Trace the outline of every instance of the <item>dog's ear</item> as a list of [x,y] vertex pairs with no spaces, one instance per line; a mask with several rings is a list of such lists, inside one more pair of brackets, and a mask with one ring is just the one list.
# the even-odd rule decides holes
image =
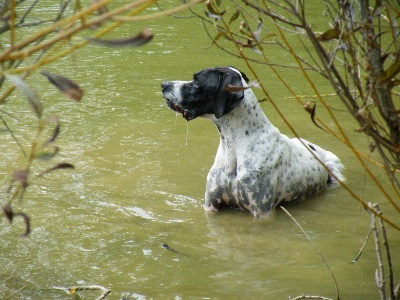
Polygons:
[[228,113],[233,109],[243,100],[244,96],[244,91],[230,91],[226,90],[227,84],[236,87],[242,87],[242,78],[240,74],[230,69],[220,69],[218,74],[219,78],[219,82],[214,98],[214,113],[217,119],[218,119]]
[[232,66],[229,67],[232,68],[233,68],[239,72],[240,72],[240,73],[242,77],[245,81],[247,84],[249,81],[249,80],[245,73],[244,73],[241,71]]
[[247,84],[248,82],[249,84],[249,80],[245,73],[242,72],[238,70],[241,74],[241,75]]

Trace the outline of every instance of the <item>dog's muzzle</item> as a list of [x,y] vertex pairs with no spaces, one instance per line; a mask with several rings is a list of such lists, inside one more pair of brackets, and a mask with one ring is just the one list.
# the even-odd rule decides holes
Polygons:
[[162,92],[163,96],[166,101],[167,106],[172,110],[178,113],[182,114],[183,118],[184,118],[188,121],[189,121],[195,118],[194,114],[191,112],[185,109],[175,102],[177,102],[176,96],[173,94],[174,88],[174,86],[172,82],[166,81],[161,84]]

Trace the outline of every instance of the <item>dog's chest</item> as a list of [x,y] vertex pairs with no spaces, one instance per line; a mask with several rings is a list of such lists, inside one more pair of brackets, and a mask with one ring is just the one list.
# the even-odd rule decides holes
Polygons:
[[[306,149],[291,147],[292,141],[283,135],[270,135],[264,137],[262,133],[257,140],[232,147],[221,141],[214,165],[210,171],[207,182],[208,190],[212,192],[214,196],[219,197],[230,206],[237,206],[251,210],[250,206],[256,202],[258,207],[274,205],[282,201],[300,200],[313,194],[326,187],[327,175],[323,168]],[[271,207],[262,209],[269,210]]]
[[[263,188],[264,185],[275,180],[274,169],[280,165],[282,157],[275,149],[273,139],[267,143],[268,139],[261,135],[255,140],[245,140],[240,143],[232,144],[222,140],[217,152],[214,164],[209,173],[207,183],[209,190],[212,190],[221,195],[224,200],[231,205],[237,204],[241,196],[240,188],[245,184],[251,184],[254,189]],[[254,178],[254,181],[250,183],[248,178]]]

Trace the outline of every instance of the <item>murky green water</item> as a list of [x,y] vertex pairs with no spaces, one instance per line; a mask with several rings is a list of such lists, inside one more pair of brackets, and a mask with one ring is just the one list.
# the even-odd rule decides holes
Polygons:
[[[313,246],[282,210],[271,220],[255,220],[244,212],[228,211],[214,215],[205,214],[203,208],[206,175],[213,162],[218,143],[218,132],[210,122],[200,119],[188,123],[165,107],[160,91],[161,81],[168,79],[190,79],[193,73],[205,67],[233,65],[250,74],[242,61],[227,55],[215,48],[207,48],[210,42],[197,19],[171,18],[151,22],[147,25],[156,35],[151,44],[135,49],[109,49],[90,46],[47,69],[65,75],[80,83],[86,94],[82,102],[77,104],[65,99],[40,76],[36,76],[30,81],[42,95],[46,115],[58,114],[62,121],[62,130],[58,143],[62,150],[58,160],[75,164],[76,170],[59,172],[36,180],[29,189],[22,203],[15,204],[32,217],[32,234],[27,238],[20,237],[24,225],[17,223],[11,227],[4,221],[0,223],[0,297],[7,299],[71,299],[71,295],[53,287],[97,284],[112,289],[109,299],[283,299],[302,294],[336,297],[336,290],[330,274]],[[369,242],[359,262],[351,264],[363,242],[369,226],[369,215],[341,188],[323,193],[307,201],[286,207],[304,228],[325,258],[337,280],[342,299],[377,299],[378,294],[374,281],[376,262],[373,243]],[[364,191],[366,200],[374,201],[377,194],[364,177],[364,173],[348,150],[325,133],[317,130],[301,107],[292,100],[282,100],[289,94],[275,83],[267,67],[258,67],[275,99],[282,99],[279,105],[302,136],[336,153],[346,166],[345,175],[350,186],[358,192]],[[12,170],[23,167],[22,155],[7,133],[1,132],[0,177],[5,194]],[[31,110],[20,97],[6,107],[22,121],[8,120],[26,148],[35,130],[33,123],[24,115]],[[270,120],[285,133],[292,135],[266,101],[262,105]],[[342,121],[359,142],[360,148],[368,149],[368,140],[353,131],[356,127],[343,112]],[[298,75],[288,73],[299,93],[309,93]],[[133,24],[120,30],[127,36],[133,35],[143,24]],[[399,245],[398,233],[388,229],[394,249]],[[82,299],[94,299],[99,293],[81,292]],[[177,253],[163,248],[164,243],[175,249]],[[37,170],[43,169],[47,164],[37,165]],[[399,266],[399,258],[395,256],[395,267]]]

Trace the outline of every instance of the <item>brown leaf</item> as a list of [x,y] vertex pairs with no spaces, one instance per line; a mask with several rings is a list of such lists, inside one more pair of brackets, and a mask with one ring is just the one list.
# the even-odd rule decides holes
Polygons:
[[400,60],[397,60],[386,69],[384,73],[379,76],[378,79],[381,82],[385,82],[394,79],[400,72]]
[[38,93],[34,90],[21,78],[15,75],[7,74],[6,75],[7,79],[20,91],[26,96],[27,101],[31,106],[39,119],[41,116],[43,111],[43,107]]
[[228,84],[227,84],[224,89],[227,91],[232,92],[238,92],[243,91],[249,88],[249,86],[244,87],[242,86],[235,86]]
[[[214,19],[215,17],[216,16],[221,16],[227,11],[220,12],[220,11],[215,9],[211,0],[207,0],[209,1],[206,1],[206,4],[207,8],[212,16],[213,16]],[[207,11],[206,14],[206,15],[210,17],[210,14],[209,16]],[[220,20],[220,17],[219,18]]]
[[30,231],[30,219],[26,214],[22,212],[18,212],[14,213],[12,209],[10,204],[9,203],[4,206],[3,207],[3,212],[6,217],[10,223],[12,223],[14,218],[19,216],[23,218],[26,228],[24,235],[25,236],[29,235]]
[[71,99],[76,101],[80,101],[83,95],[83,90],[74,82],[66,77],[62,76],[46,71],[41,71],[42,75],[46,76],[49,81],[56,87],[67,97]]
[[3,212],[5,216],[8,220],[11,224],[14,216],[14,213],[13,212],[10,204],[9,203],[3,206]]
[[50,168],[45,170],[38,175],[38,177],[40,177],[51,172],[56,171],[54,170],[65,169],[74,169],[74,166],[72,164],[66,163],[60,163]]
[[232,15],[229,22],[229,25],[238,18],[240,14],[240,10],[238,9],[237,8],[234,14],[232,14]]
[[313,108],[310,107],[310,103],[308,100],[303,106],[306,111],[310,113],[312,113]]
[[225,31],[220,30],[215,37],[212,42],[210,46],[208,47],[211,47],[215,44],[217,44],[217,42],[221,37],[225,37],[224,38],[231,41],[230,37],[227,35]]
[[319,128],[324,131],[326,131],[325,129],[318,125],[315,119],[316,113],[316,105],[315,103],[313,107],[310,106],[310,102],[308,100],[303,106],[307,112],[309,112],[311,115],[311,119],[314,124]]
[[46,143],[47,144],[54,142],[58,136],[60,132],[60,129],[61,127],[59,123],[58,122],[54,130],[52,135]]
[[228,84],[226,85],[224,89],[227,91],[232,92],[240,92],[250,88],[255,87],[259,88],[260,87],[258,82],[256,81],[258,80],[255,80],[251,82],[246,86],[245,87],[241,86],[235,86]]
[[340,37],[341,31],[337,28],[333,28],[323,33],[318,37],[317,38],[318,41],[328,41],[334,39],[338,39]]
[[137,47],[145,44],[151,41],[153,37],[153,36],[152,32],[148,29],[143,29],[140,33],[133,37],[122,39],[117,39],[107,40],[95,38],[87,38],[87,40],[91,42],[102,46],[113,47]]
[[30,231],[30,219],[25,213],[21,212],[18,212],[13,215],[15,216],[19,216],[23,218],[24,220],[24,221],[26,228],[24,235],[25,236],[29,235]]

